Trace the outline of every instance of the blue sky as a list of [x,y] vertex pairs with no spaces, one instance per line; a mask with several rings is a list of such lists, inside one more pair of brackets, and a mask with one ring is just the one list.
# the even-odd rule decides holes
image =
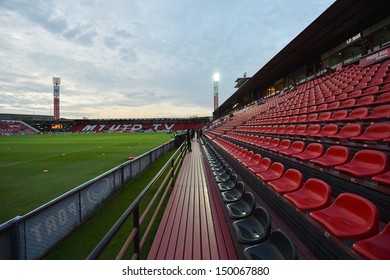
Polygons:
[[61,77],[61,118],[130,118],[210,116],[213,110],[213,94],[212,75],[218,70],[221,77],[219,84],[219,105],[235,92],[235,80],[246,72],[249,77],[256,72],[335,1],[325,0],[320,1],[300,0],[240,0],[83,0],[78,1],[26,0],[0,0],[0,113],[42,114],[47,115],[52,114],[52,76]]

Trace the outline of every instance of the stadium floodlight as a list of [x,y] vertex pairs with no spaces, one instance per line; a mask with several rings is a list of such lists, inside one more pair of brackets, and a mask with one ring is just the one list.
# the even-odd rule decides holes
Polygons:
[[218,83],[220,79],[220,75],[217,71],[213,76],[214,93],[214,112],[218,107]]
[[216,82],[218,82],[220,79],[220,75],[217,71],[216,73],[214,73],[213,77],[213,81]]

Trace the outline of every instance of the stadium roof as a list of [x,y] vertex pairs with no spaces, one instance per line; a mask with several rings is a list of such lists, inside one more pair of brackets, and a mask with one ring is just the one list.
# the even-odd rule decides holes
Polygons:
[[310,61],[349,38],[364,30],[366,28],[389,16],[387,5],[387,1],[379,0],[338,0],[333,4],[294,39],[265,65],[248,81],[223,103],[213,114],[217,116],[228,110],[236,103],[244,97],[254,91],[256,92],[265,88],[275,81],[285,76],[303,65],[305,61]]

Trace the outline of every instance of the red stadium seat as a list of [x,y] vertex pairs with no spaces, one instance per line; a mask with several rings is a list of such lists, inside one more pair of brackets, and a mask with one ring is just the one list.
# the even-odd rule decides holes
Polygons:
[[322,127],[318,124],[313,124],[309,126],[306,131],[303,135],[307,136],[311,136],[319,132],[321,128]]
[[250,161],[243,162],[243,165],[247,167],[253,166],[259,164],[262,157],[260,154],[255,154],[251,159]]
[[346,118],[348,114],[348,111],[346,110],[339,110],[335,112],[334,113],[330,119],[329,119],[325,121],[330,121],[335,122],[333,121],[338,121],[342,120]]
[[263,157],[259,163],[259,164],[252,166],[248,168],[252,173],[256,173],[265,171],[269,169],[271,165],[271,160],[269,158],[265,157],[264,159]]
[[379,183],[380,184],[390,186],[390,171],[388,171],[385,173],[373,176],[372,179],[373,180]]
[[329,185],[325,182],[319,179],[314,178],[310,178],[306,182],[301,189],[285,194],[284,197],[295,205],[299,209],[305,212],[318,210],[330,206],[331,202],[331,189]]
[[254,152],[252,151],[248,151],[244,157],[238,158],[238,161],[243,164],[243,162],[250,161],[252,158],[254,154]]
[[339,133],[333,135],[329,135],[328,138],[341,139],[349,139],[353,137],[355,137],[361,134],[362,132],[362,125],[359,123],[349,123],[342,127]]
[[348,97],[352,97],[350,98],[354,97],[354,98],[358,97],[362,94],[362,90],[355,90],[349,94]]
[[289,148],[291,144],[291,140],[287,139],[283,139],[277,147],[270,148],[271,151],[278,152],[285,150],[287,150]]
[[373,86],[368,88],[364,91],[363,95],[366,95],[375,94],[379,91],[379,87],[377,86]]
[[278,138],[273,138],[269,144],[263,144],[262,147],[264,149],[268,149],[273,148],[278,146],[280,142],[280,139]]
[[295,130],[294,134],[298,136],[300,136],[305,135],[305,134],[307,127],[306,125],[300,124],[302,125],[298,125]]
[[373,103],[375,99],[373,95],[366,95],[368,96],[364,96],[359,99],[355,106],[358,107],[367,106]]
[[328,103],[322,103],[324,104],[320,104],[317,108],[318,113],[319,112],[328,110]]
[[293,155],[291,155],[295,158],[306,161],[320,157],[323,153],[324,149],[323,145],[319,143],[310,143],[310,144],[306,146],[305,150],[301,153]]
[[361,240],[353,244],[352,249],[358,253],[362,256],[367,259],[376,260],[390,260],[390,223],[387,223],[386,227],[378,234],[372,237],[367,239]]
[[284,166],[282,163],[278,162],[274,162],[269,169],[263,172],[256,173],[256,177],[257,176],[261,179],[266,182],[278,179],[282,177],[284,170]]
[[383,152],[378,151],[374,150],[359,150],[354,156],[351,161],[345,164],[334,167],[340,171],[359,177],[370,177],[384,172],[388,170],[388,156]]
[[353,107],[356,103],[356,102],[355,98],[350,98],[345,100],[340,104],[340,108],[348,108]]
[[[386,103],[390,102],[390,90],[388,91],[383,93],[379,96],[378,97],[376,101],[373,103],[377,104]],[[390,83],[389,84],[390,86]]]
[[331,112],[327,111],[329,112],[324,112],[319,115],[318,120],[318,121],[322,122],[320,121],[325,121],[329,120],[332,116]]
[[349,148],[344,146],[330,146],[326,151],[324,155],[315,159],[310,160],[310,162],[326,167],[332,167],[343,164],[348,161],[349,157]]
[[333,124],[328,124],[323,127],[320,132],[310,135],[313,137],[328,137],[328,136],[336,134],[338,131],[338,126],[339,125],[331,123]]
[[307,119],[307,122],[310,123],[314,122],[318,120],[318,115],[317,113],[313,113],[309,115]]
[[330,103],[328,107],[328,110],[334,110],[339,108],[340,106],[340,101],[335,101],[331,103]]
[[364,107],[360,108],[353,109],[350,113],[349,116],[344,119],[345,120],[355,120],[362,119],[368,116],[368,108]]
[[368,120],[372,120],[376,119],[389,118],[390,116],[390,105],[380,105],[382,106],[375,107],[371,113],[367,116],[361,119]]
[[370,201],[360,196],[350,193],[342,193],[337,197],[332,205],[326,208],[319,210],[310,213],[310,217],[325,227],[331,234],[340,239],[362,239],[371,237],[378,233],[379,227],[379,213],[377,207]]
[[301,172],[299,170],[293,169],[288,169],[283,175],[282,177],[276,180],[272,181],[269,182],[268,185],[273,188],[276,192],[282,194],[297,190],[297,189],[301,188],[303,180],[303,176]]
[[286,155],[291,156],[289,155],[297,154],[303,152],[303,151],[305,147],[305,143],[302,141],[296,141],[292,143],[288,150],[282,150],[278,152],[281,154]]
[[287,127],[285,131],[285,134],[288,135],[293,135],[296,128],[296,126],[294,125],[291,125],[287,126]]
[[390,123],[375,123],[373,124],[368,126],[362,135],[355,137],[352,138],[352,140],[367,141],[377,141],[385,139],[390,137]]

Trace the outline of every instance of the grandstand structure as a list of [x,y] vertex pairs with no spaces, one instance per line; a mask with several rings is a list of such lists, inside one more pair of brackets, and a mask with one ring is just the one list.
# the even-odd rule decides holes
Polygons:
[[[147,259],[300,259],[390,259],[390,61],[390,17],[384,1],[338,0],[314,21],[214,111],[211,124],[206,118],[195,119],[127,120],[73,120],[69,130],[75,132],[125,132],[130,131],[183,130],[203,127],[202,137],[191,140],[192,151],[185,153],[178,176],[172,176],[172,190],[152,243],[147,253]],[[145,238],[140,231],[143,213],[139,213],[140,196],[128,209],[88,258],[98,258],[115,233],[130,215],[134,215],[134,226],[117,259],[123,258],[130,243],[135,245],[133,259],[139,259]]]
[[[175,186],[174,194],[161,222],[148,258],[157,259],[390,259],[390,170],[389,166],[390,138],[390,16],[383,8],[384,1],[336,1],[310,25],[213,112],[213,124],[203,133],[200,146],[187,155],[191,160],[181,168],[189,169]],[[194,167],[198,152],[202,154],[200,163]],[[221,245],[219,239],[226,240]]]

